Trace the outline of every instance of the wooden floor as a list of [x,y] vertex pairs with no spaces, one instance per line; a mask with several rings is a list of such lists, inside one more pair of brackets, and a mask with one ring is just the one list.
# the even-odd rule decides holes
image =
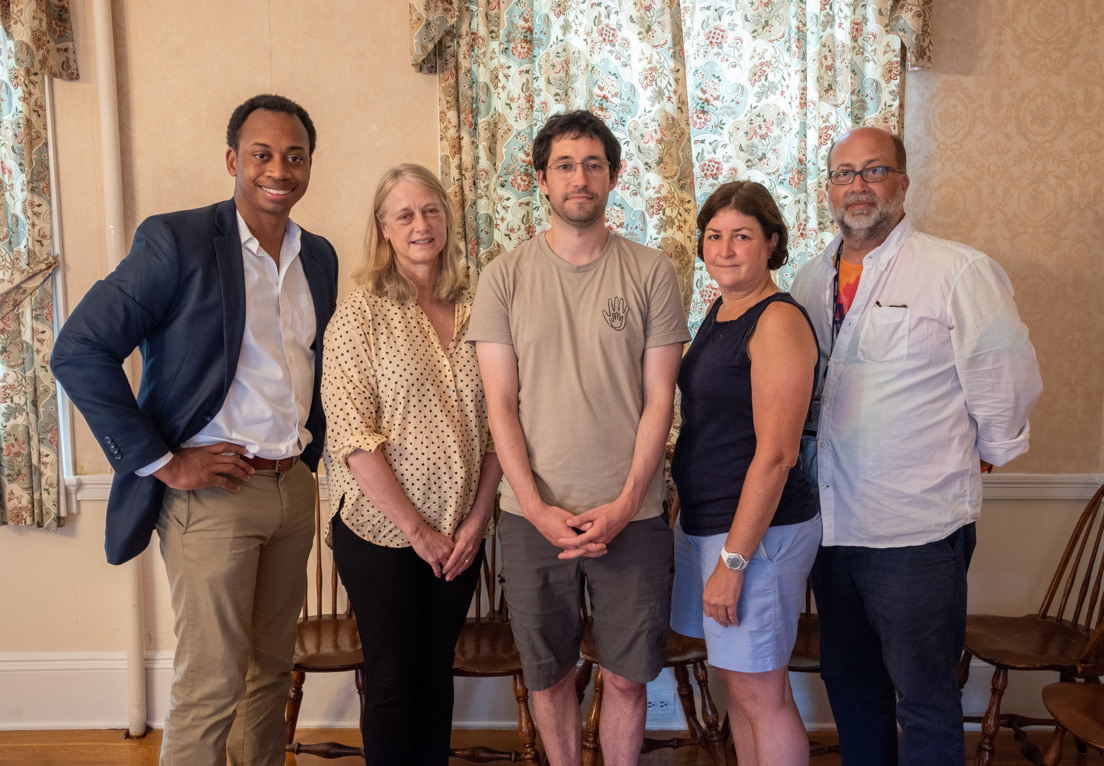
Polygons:
[[[0,766],[153,766],[157,764],[162,732],[155,730],[140,740],[127,739],[124,732],[116,730],[97,731],[54,731],[0,732]],[[697,747],[667,750],[645,754],[641,759],[641,766],[707,766],[710,762]],[[512,732],[455,731],[453,737],[454,747],[477,743],[512,747],[515,740]],[[997,742],[997,752],[992,766],[1022,766],[1028,762],[1020,758],[1018,745],[1009,733],[1002,732]],[[352,744],[359,742],[356,730],[306,730],[299,732],[302,742],[331,740]],[[289,755],[285,766],[364,766],[363,761],[353,758],[325,760],[305,755],[296,757]],[[1079,759],[1071,741],[1067,740],[1063,763],[1081,766],[1099,766],[1104,763],[1104,757],[1094,751]],[[837,755],[823,755],[812,760],[812,766],[839,766]],[[967,733],[967,751],[972,753],[979,737],[978,733]],[[813,739],[826,743],[834,741],[834,734],[812,733]],[[1041,744],[1045,741],[1046,733],[1040,732],[1032,736]],[[451,763],[458,765],[466,762],[454,759]]]

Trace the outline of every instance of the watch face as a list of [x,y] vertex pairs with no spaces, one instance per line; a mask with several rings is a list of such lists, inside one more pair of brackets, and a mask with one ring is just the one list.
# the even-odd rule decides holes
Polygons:
[[729,553],[725,550],[722,557],[726,567],[734,571],[741,571],[747,567],[747,561],[740,553]]

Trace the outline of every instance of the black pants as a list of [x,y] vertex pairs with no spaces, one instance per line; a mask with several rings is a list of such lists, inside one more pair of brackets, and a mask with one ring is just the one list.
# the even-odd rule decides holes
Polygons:
[[410,548],[388,548],[369,543],[355,534],[336,515],[333,525],[333,554],[357,619],[365,658],[366,702],[361,724],[367,766],[447,766],[453,710],[453,665],[455,646],[473,596],[483,556],[482,546],[472,565],[451,583],[434,576],[430,567]]

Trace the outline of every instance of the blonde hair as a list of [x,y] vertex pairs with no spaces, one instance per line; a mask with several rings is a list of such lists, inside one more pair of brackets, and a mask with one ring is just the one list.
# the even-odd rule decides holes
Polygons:
[[401,303],[411,302],[417,299],[417,288],[397,264],[391,243],[384,238],[380,223],[388,196],[400,180],[406,180],[426,188],[438,197],[445,215],[445,244],[440,254],[440,266],[434,291],[434,298],[446,301],[457,301],[470,285],[462,267],[462,253],[454,232],[455,218],[452,205],[442,184],[432,172],[419,164],[403,163],[390,169],[383,174],[376,190],[366,237],[363,262],[352,276],[354,281],[370,293]]

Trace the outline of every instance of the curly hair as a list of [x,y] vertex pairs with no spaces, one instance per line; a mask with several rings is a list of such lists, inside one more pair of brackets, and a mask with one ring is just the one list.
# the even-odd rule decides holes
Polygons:
[[611,180],[620,172],[621,160],[621,146],[607,125],[594,114],[586,110],[579,110],[551,116],[546,122],[534,139],[532,154],[534,171],[545,173],[550,156],[553,141],[561,137],[576,138],[585,136],[598,139],[603,144]]
[[316,145],[316,131],[313,122],[305,109],[298,104],[283,96],[268,94],[262,94],[251,98],[236,108],[232,114],[228,124],[226,137],[229,148],[236,152],[239,146],[242,128],[246,120],[251,113],[259,109],[280,112],[298,117],[306,129],[308,136],[308,152],[312,156]]

